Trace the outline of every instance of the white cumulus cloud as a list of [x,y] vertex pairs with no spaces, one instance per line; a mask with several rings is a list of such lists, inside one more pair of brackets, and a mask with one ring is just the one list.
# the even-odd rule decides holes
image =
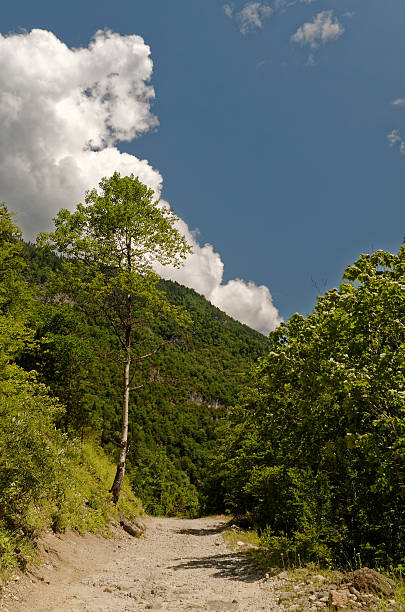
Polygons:
[[[36,29],[22,34],[0,35],[0,200],[7,202],[10,208],[18,212],[18,222],[29,239],[37,233],[50,228],[50,220],[61,207],[71,209],[82,200],[85,191],[97,185],[101,177],[110,175],[116,170],[125,175],[132,173],[153,189],[159,198],[163,178],[147,161],[119,151],[116,145],[120,141],[129,141],[157,126],[158,122],[150,109],[155,93],[150,83],[153,67],[149,48],[139,35],[122,36],[107,30],[97,32],[87,48],[70,48],[49,31]],[[179,226],[193,245],[194,252],[181,270],[165,270],[165,275],[195,289],[232,316],[266,334],[280,323],[280,318],[267,288],[237,280],[222,285],[223,262],[211,245],[200,246],[194,233],[180,219]]]
[[232,280],[222,284],[224,265],[219,254],[215,252],[213,246],[209,244],[202,246],[197,241],[195,232],[191,232],[183,220],[179,220],[178,229],[185,235],[193,250],[193,254],[189,256],[183,267],[176,269],[160,266],[157,271],[161,276],[178,282],[193,289],[204,296],[213,304],[234,318],[267,335],[271,331],[279,325],[282,319],[272,301],[272,297],[269,290],[266,286],[258,286],[251,282],[246,282],[240,279]]
[[162,181],[161,176],[145,161],[120,152],[114,145],[119,140],[128,141],[156,126],[158,122],[149,109],[155,90],[148,84],[153,68],[149,49],[140,36],[120,36],[108,31],[98,31],[88,48],[70,49],[50,32],[36,29],[28,33],[0,37],[0,197],[22,213],[18,220],[29,236],[49,227],[49,220],[62,206],[70,207],[82,199],[84,191],[98,182],[101,176],[110,174],[116,169],[122,172],[133,172],[158,191]]
[[398,98],[392,102],[392,105],[397,106],[405,106],[405,99],[403,98]]
[[314,16],[313,21],[304,23],[295,33],[290,39],[294,42],[303,45],[309,45],[312,49],[333,40],[337,40],[344,32],[344,29],[342,25],[335,16],[334,19],[332,10],[327,10],[321,12]]
[[269,321],[272,321],[274,326],[277,326],[281,321],[277,310],[273,304],[271,295],[268,288],[262,285],[258,286],[251,282],[247,283],[239,279],[235,279],[230,281],[224,285],[218,285],[211,296],[210,301],[219,308],[225,311],[234,318],[245,323],[251,327],[254,327],[266,335],[269,331]]

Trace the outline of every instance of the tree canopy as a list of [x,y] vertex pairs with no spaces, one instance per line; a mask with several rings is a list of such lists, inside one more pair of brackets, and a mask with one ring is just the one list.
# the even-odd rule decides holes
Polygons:
[[401,563],[405,551],[405,245],[397,255],[379,251],[371,255],[363,255],[345,271],[342,285],[320,297],[313,313],[305,318],[296,314],[269,336],[270,351],[251,371],[251,381],[242,393],[223,436],[221,469],[218,475],[229,510],[241,514],[248,513],[252,522],[265,532],[266,543],[280,550],[291,560],[297,562],[297,555],[314,561],[350,563],[360,554],[363,563]]

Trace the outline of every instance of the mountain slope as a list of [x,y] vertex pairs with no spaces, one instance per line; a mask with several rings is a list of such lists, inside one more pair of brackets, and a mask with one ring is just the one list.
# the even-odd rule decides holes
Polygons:
[[[193,321],[189,329],[180,337],[173,337],[172,331],[164,320],[157,318],[142,333],[141,351],[148,352],[167,342],[151,359],[141,363],[135,373],[134,386],[139,387],[132,395],[130,407],[130,422],[128,472],[136,493],[142,498],[149,512],[154,513],[197,515],[204,507],[206,470],[214,444],[216,427],[226,413],[227,407],[234,402],[243,381],[243,376],[256,358],[264,354],[267,341],[261,334],[237,322],[212,305],[201,295],[174,282],[161,280],[159,288],[167,294],[169,301],[186,309]],[[63,402],[67,408],[62,427],[85,434],[90,430],[98,432],[102,446],[115,457],[118,448],[121,401],[122,366],[118,357],[116,339],[108,327],[89,321],[70,304],[43,301],[40,305],[37,329],[38,348],[22,356],[21,363],[26,369],[37,369],[40,377]],[[51,271],[59,267],[58,258],[45,254],[32,245],[25,245],[26,276],[32,284],[45,286]]]

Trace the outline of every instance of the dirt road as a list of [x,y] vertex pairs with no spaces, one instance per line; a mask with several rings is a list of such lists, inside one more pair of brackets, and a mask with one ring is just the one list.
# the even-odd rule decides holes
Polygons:
[[229,550],[222,539],[223,520],[210,518],[192,520],[157,518],[148,520],[147,534],[138,540],[118,531],[114,538],[106,539],[90,535],[83,537],[77,535],[63,536],[48,535],[44,542],[45,559],[40,567],[21,579],[4,594],[0,608],[5,612],[85,612],[107,612],[151,610],[221,612],[231,610],[239,612],[279,611],[277,595],[268,583],[263,583],[243,555]]

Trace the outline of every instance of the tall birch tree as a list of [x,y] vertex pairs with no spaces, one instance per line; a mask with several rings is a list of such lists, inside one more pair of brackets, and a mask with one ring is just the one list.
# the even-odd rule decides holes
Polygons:
[[54,294],[58,294],[59,298],[71,302],[94,320],[104,320],[112,329],[118,341],[123,364],[122,410],[120,447],[116,474],[111,490],[114,503],[118,502],[125,472],[125,466],[128,449],[128,423],[129,403],[131,391],[137,388],[137,365],[158,351],[163,345],[157,346],[146,354],[142,353],[140,328],[153,314],[166,315],[178,325],[186,326],[188,318],[185,312],[169,303],[164,293],[157,288],[158,277],[153,271],[154,262],[179,267],[191,249],[184,238],[175,227],[176,217],[170,209],[160,206],[158,201],[154,201],[154,192],[132,175],[123,177],[116,171],[110,178],[102,178],[98,188],[86,192],[85,204],[78,204],[74,213],[64,209],[60,210],[55,219],[55,232],[39,234],[38,243],[56,251],[62,256],[62,272],[57,274],[51,283]]

